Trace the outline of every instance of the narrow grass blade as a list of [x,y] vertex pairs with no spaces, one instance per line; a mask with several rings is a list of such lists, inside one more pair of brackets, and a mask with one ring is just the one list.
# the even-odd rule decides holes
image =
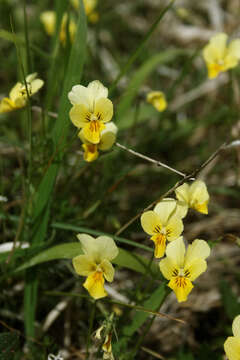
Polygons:
[[131,66],[136,60],[139,56],[143,50],[147,42],[150,38],[154,31],[157,27],[161,20],[167,12],[173,5],[174,1],[170,1],[169,5],[163,9],[163,10],[160,14],[157,19],[150,28],[149,30],[138,47],[130,57],[128,61],[119,74],[113,83],[110,89],[110,93],[114,90],[119,81],[127,72]]

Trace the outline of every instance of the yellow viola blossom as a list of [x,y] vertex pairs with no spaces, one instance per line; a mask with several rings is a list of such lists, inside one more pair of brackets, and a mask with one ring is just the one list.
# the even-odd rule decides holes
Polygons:
[[[99,14],[95,11],[96,5],[97,7],[98,0],[83,0],[83,2],[86,14],[90,22],[95,23],[99,20]],[[74,8],[77,10],[79,9],[79,0],[71,0],[71,2]]]
[[165,110],[167,106],[167,102],[164,93],[160,91],[152,91],[148,93],[146,98],[147,102],[153,105],[157,111],[161,112]]
[[80,255],[73,258],[73,266],[77,274],[83,276],[87,276],[87,278],[83,285],[87,289],[89,293],[94,299],[98,299],[107,296],[107,292],[104,288],[105,279],[110,282],[112,282],[114,277],[114,269],[110,261],[114,259],[118,254],[118,249],[114,241],[110,237],[104,236],[100,236],[95,239],[91,236],[86,234],[78,234],[77,236],[81,244],[84,255]]
[[144,231],[148,234],[153,236],[150,239],[154,242],[155,246],[155,250],[154,254],[156,258],[160,258],[164,256],[166,245],[166,241],[172,241],[177,239],[181,234],[183,230],[183,223],[181,217],[173,215],[176,210],[176,201],[173,199],[165,199],[156,205],[153,211],[147,211],[142,214],[141,219],[141,224]]
[[206,185],[203,181],[199,180],[195,180],[191,185],[187,184],[186,183],[180,186],[175,190],[176,196],[179,201],[179,204],[186,205],[189,207],[194,209],[204,214],[208,214],[208,208],[209,196]]
[[109,122],[112,118],[113,114],[113,105],[111,101],[107,98],[108,94],[108,89],[102,85],[100,81],[96,80],[89,83],[87,87],[80,85],[75,85],[69,93],[68,97],[70,101],[73,106],[69,114],[71,120],[76,127],[83,130],[83,135],[85,139],[89,142],[93,144],[98,144],[100,141],[101,135],[100,137],[101,132],[106,128],[105,123]]
[[43,80],[36,78],[37,77],[37,73],[32,73],[34,74],[31,74],[26,77],[26,81],[27,89],[26,88],[25,83],[17,82],[17,83],[11,90],[9,94],[9,98],[6,97],[1,100],[0,105],[0,113],[10,112],[24,107],[26,106],[28,100],[28,96],[31,96],[30,97],[40,90],[39,89],[43,86],[44,82]]
[[205,260],[210,254],[210,248],[206,241],[197,239],[190,245],[188,247],[186,254],[185,253],[185,247],[182,237],[168,244],[166,251],[166,258],[160,261],[160,269],[164,277],[169,281],[168,285],[174,292],[177,298],[178,302],[182,302],[187,300],[188,295],[191,291],[193,287],[192,281],[193,281],[201,274],[206,271],[207,265]]
[[97,159],[99,155],[99,150],[104,151],[106,151],[110,149],[113,145],[116,139],[117,128],[115,124],[112,122],[108,123],[107,122],[105,129],[101,132],[100,136],[100,140],[98,144],[93,144],[87,141],[84,136],[83,131],[83,130],[79,132],[79,137],[83,143],[82,147],[84,150],[84,160],[88,162],[91,162]]
[[224,33],[218,33],[210,39],[209,43],[204,47],[203,52],[203,57],[206,63],[208,71],[208,77],[211,79],[217,77],[220,72],[223,72],[235,67],[236,67],[240,58],[240,39],[232,40],[228,45],[227,42],[228,36]]
[[232,326],[233,335],[232,337],[228,337],[224,344],[224,349],[226,353],[228,360],[240,360],[240,315],[238,315],[234,320]]
[[[46,32],[50,37],[54,34],[56,26],[56,13],[53,11],[46,11],[42,13],[41,12],[40,19]],[[64,46],[66,44],[67,36],[67,28],[68,16],[65,12],[62,19],[61,26],[59,36],[61,42]],[[71,42],[73,42],[76,31],[76,26],[75,22],[71,19],[70,18],[69,25],[69,29],[68,29]]]

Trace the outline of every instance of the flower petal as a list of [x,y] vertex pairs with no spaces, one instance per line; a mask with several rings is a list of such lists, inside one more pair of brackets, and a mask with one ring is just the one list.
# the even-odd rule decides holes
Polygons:
[[91,162],[97,159],[99,155],[98,148],[96,144],[83,144],[82,147],[84,150],[84,160],[88,162]]
[[55,31],[56,21],[56,13],[53,11],[44,11],[46,12],[42,12],[40,16],[40,20],[42,23],[46,32],[49,36],[53,35]]
[[118,256],[119,251],[118,248],[113,239],[107,236],[99,236],[96,240],[97,251],[98,251],[99,255],[102,259],[111,260]]
[[112,282],[114,278],[114,269],[111,263],[107,260],[103,260],[100,265],[101,269],[102,269],[103,273],[104,276],[107,281]]
[[166,252],[166,256],[174,263],[179,267],[182,268],[184,263],[185,247],[182,237],[181,237],[178,239],[173,241],[167,245]]
[[146,211],[148,212],[144,212],[141,217],[141,225],[143,229],[146,233],[150,235],[154,235],[157,231],[156,230],[158,227],[160,231],[162,229],[162,225],[159,218],[158,214],[153,211]]
[[[240,315],[239,315],[236,317],[235,318],[232,325],[233,334],[235,337],[239,337],[240,339]],[[239,353],[240,355],[240,352]]]
[[104,260],[111,260],[115,258],[118,254],[119,251],[113,239],[109,237],[105,236],[100,236],[95,239],[89,235],[85,234],[78,234],[77,236],[82,246],[83,252],[89,256],[91,256],[95,263],[99,264]]
[[195,239],[192,244],[188,246],[188,248],[186,254],[185,263],[187,267],[187,264],[192,262],[197,259],[201,259],[205,260],[210,254],[210,248],[207,242],[203,240]]
[[74,257],[72,261],[73,262],[73,266],[77,274],[81,275],[82,276],[87,276],[91,274],[92,272],[96,271],[96,265],[91,258],[87,255],[80,255],[75,257]]
[[156,212],[159,216],[164,227],[165,224],[166,225],[170,217],[173,213],[176,208],[176,200],[171,198],[165,198],[154,207],[154,212]]
[[16,106],[14,102],[10,99],[8,98],[3,98],[0,103],[0,113],[10,112],[16,110]]
[[177,201],[177,205],[175,210],[173,214],[173,216],[177,217],[181,219],[185,217],[187,215],[188,209],[188,204],[185,202],[181,201]]
[[166,236],[163,234],[159,233],[151,237],[151,239],[155,244],[155,248],[154,255],[156,258],[160,258],[164,256],[165,251],[166,247]]
[[240,39],[234,39],[236,40],[232,40],[228,47],[228,55],[236,58],[239,60],[240,58]]
[[97,100],[95,100],[95,102],[94,113],[101,122],[108,122],[112,119],[113,113],[113,104],[110,99],[105,98],[101,98]]
[[90,275],[89,275],[83,285],[88,291],[93,298],[96,299],[102,298],[108,295],[104,288],[104,278],[102,272],[99,272],[97,271]]
[[71,91],[68,93],[68,97],[72,105],[75,105],[84,104],[86,108],[90,111],[93,111],[93,103],[92,99],[89,98],[89,92],[87,88],[81,85],[76,85],[74,86],[73,86]]
[[184,266],[184,271],[189,273],[189,276],[186,276],[190,279],[189,280],[193,281],[198,277],[204,272],[205,272],[207,268],[207,264],[205,260],[199,258],[190,263],[186,263],[185,268]]
[[191,291],[194,286],[193,285],[190,280],[184,277],[178,276],[177,277],[173,277],[168,284],[168,285],[174,292],[177,298],[178,302],[182,302],[187,300],[188,295]]
[[16,99],[20,97],[18,96],[21,96],[21,93],[20,92],[22,88],[22,85],[19,81],[11,90],[9,94],[10,101],[11,99],[14,103]]
[[209,196],[206,185],[203,181],[199,180],[195,180],[191,185],[189,190],[190,202],[190,206],[194,208],[195,204],[202,204],[209,201]]
[[178,269],[177,265],[173,263],[171,259],[167,257],[160,261],[159,266],[162,273],[165,278],[169,280],[172,278],[173,272],[176,268]]
[[240,358],[240,338],[236,337],[228,337],[224,344],[224,349],[226,353],[228,360],[239,360]]
[[109,150],[113,145],[114,144],[116,139],[116,135],[112,132],[111,131],[107,131],[103,130],[101,134],[100,142],[98,146],[100,150],[105,151]]
[[170,241],[176,240],[180,236],[183,231],[183,223],[181,219],[176,217],[177,216],[172,216],[174,217],[171,217],[167,225],[166,226],[166,232],[167,240]]
[[31,84],[30,91],[30,95],[32,95],[36,93],[44,84],[44,81],[40,79],[36,79],[32,81]]
[[219,61],[223,60],[224,56],[225,56],[226,48],[227,37],[229,37],[224,33],[220,33],[218,34],[217,34],[211,38],[209,43],[203,50],[203,54],[204,60],[208,63],[215,63]]
[[93,144],[98,144],[100,141],[100,134],[101,132],[105,127],[104,123],[97,120],[92,120],[83,126],[83,134],[86,140]]
[[90,113],[85,105],[81,104],[79,105],[74,105],[71,109],[69,113],[70,118],[73,124],[78,128],[83,128],[84,126],[90,122],[91,113]]
[[89,83],[87,88],[88,90],[89,96],[95,100],[96,101],[99,99],[103,98],[107,98],[108,94],[108,89],[105,87],[103,85],[99,80],[95,80]]
[[179,201],[182,202],[189,203],[189,185],[186,183],[184,183],[184,184],[178,187],[175,191],[176,196]]

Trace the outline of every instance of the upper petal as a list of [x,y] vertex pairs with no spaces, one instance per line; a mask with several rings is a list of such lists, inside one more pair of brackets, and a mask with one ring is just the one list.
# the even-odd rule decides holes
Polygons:
[[184,184],[178,187],[175,191],[176,196],[179,201],[188,203],[189,201],[189,185],[186,183],[184,183]]
[[77,274],[81,275],[82,276],[87,276],[96,270],[96,266],[92,259],[87,255],[80,255],[75,257],[74,257],[72,261],[73,262],[73,266]]
[[186,253],[185,264],[190,263],[196,259],[206,259],[210,254],[210,248],[207,242],[203,240],[195,239],[192,244],[188,246],[187,252]]
[[166,250],[166,256],[175,264],[179,267],[181,268],[183,266],[184,260],[185,250],[185,246],[182,237],[180,237],[180,238],[173,241],[168,244]]
[[165,198],[156,205],[154,209],[154,212],[156,212],[161,220],[162,224],[165,225],[167,224],[168,220],[173,213],[176,208],[176,200],[171,198]]
[[112,260],[117,256],[119,252],[118,248],[113,239],[107,236],[100,236],[95,240],[98,242],[96,242],[99,255],[102,259],[111,260]]
[[141,217],[141,224],[143,229],[147,234],[152,235],[156,233],[158,228],[159,228],[160,231],[162,229],[162,225],[159,217],[158,214],[153,211],[149,210],[151,211],[144,212]]
[[87,108],[89,111],[93,110],[93,103],[91,98],[90,100],[88,89],[85,87],[81,85],[76,85],[74,86],[73,86],[71,91],[68,93],[68,97],[72,105],[80,104],[84,104]]
[[203,50],[203,56],[205,61],[209,63],[212,63],[217,62],[223,60],[224,57],[226,52],[226,48],[227,36],[225,33],[219,33],[217,34],[211,38],[209,43]]
[[108,94],[108,89],[105,87],[103,85],[99,80],[95,80],[91,82],[90,82],[87,87],[89,95],[96,101],[101,98],[107,98]]
[[96,257],[96,247],[97,239],[96,239],[91,236],[87,234],[84,234],[81,233],[77,234],[77,237],[80,242],[82,246],[82,249],[85,254],[89,256],[93,256],[91,257],[94,258]]
[[112,119],[113,113],[113,104],[111,101],[111,100],[105,98],[101,98],[95,101],[94,113],[100,121],[105,122],[103,123],[108,122]]
[[239,337],[240,339],[240,315],[239,315],[236,317],[235,318],[232,325],[233,334],[235,337]]
[[202,180],[195,180],[191,185],[189,191],[190,199],[190,203],[193,204],[197,201],[200,205],[201,204],[209,200],[209,196],[206,185]]
[[19,96],[22,94],[20,92],[22,88],[22,84],[19,82],[16,83],[16,84],[11,90],[9,94],[9,98],[13,101],[15,102],[16,99],[20,97]]
[[32,81],[31,84],[31,89],[30,87],[31,92],[30,95],[32,95],[36,93],[44,84],[44,81],[40,79],[36,79]]
[[235,58],[240,59],[240,39],[236,39],[232,41],[231,42],[228,47],[228,55],[235,57]]

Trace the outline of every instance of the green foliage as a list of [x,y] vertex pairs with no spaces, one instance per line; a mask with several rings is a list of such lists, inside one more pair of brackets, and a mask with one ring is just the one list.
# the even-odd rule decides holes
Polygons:
[[2,332],[0,335],[0,359],[3,360],[12,360],[16,359],[16,353],[19,349],[19,337],[16,333],[12,332]]

